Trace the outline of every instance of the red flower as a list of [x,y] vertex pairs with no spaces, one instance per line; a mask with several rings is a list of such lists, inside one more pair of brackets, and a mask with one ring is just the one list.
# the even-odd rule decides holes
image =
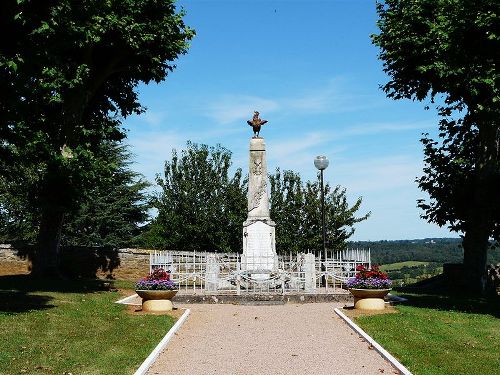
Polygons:
[[385,273],[379,270],[379,266],[375,265],[370,269],[366,269],[363,265],[359,265],[356,267],[356,271],[358,271],[355,276],[356,279],[366,279],[379,278],[384,280],[388,280],[388,275]]
[[144,279],[149,280],[154,281],[152,280],[159,281],[169,281],[170,279],[170,272],[166,272],[166,271],[160,268],[157,268]]

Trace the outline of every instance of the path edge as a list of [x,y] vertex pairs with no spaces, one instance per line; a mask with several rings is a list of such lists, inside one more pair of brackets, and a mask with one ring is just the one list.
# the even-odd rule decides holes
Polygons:
[[384,358],[388,361],[398,370],[404,375],[412,375],[412,373],[394,357],[370,336],[357,325],[337,308],[334,309],[334,310],[338,316],[344,320],[348,325],[362,337],[371,344],[376,351]]
[[133,295],[128,296],[117,301],[114,303],[120,304],[122,304],[131,305],[127,302],[130,300],[138,296],[137,294],[133,294]]
[[159,343],[141,365],[133,375],[144,375],[155,361],[161,352],[167,345],[173,336],[180,328],[190,314],[190,309],[186,309],[182,316],[180,317],[174,325],[167,333]]

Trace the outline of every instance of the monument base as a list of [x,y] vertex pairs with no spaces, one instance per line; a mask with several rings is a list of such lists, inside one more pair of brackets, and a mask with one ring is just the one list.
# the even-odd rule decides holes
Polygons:
[[275,223],[268,219],[266,220],[247,220],[243,226],[243,244],[242,271],[250,271],[251,277],[257,280],[263,280],[268,279],[270,272],[278,270],[278,261],[275,248]]

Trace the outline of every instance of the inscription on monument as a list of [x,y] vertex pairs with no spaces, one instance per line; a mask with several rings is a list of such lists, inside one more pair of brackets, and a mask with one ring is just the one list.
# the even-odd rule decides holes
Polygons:
[[248,241],[247,246],[247,251],[248,255],[259,254],[263,251],[261,250],[271,248],[272,243],[271,242],[271,233],[268,226],[261,223],[257,223],[248,227],[248,231],[251,235],[252,241]]

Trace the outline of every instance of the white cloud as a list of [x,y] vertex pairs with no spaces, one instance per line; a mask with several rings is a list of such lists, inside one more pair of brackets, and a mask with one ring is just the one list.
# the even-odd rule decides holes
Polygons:
[[257,110],[268,113],[276,110],[279,108],[279,104],[272,100],[267,99],[254,96],[236,95],[224,95],[208,104],[206,111],[208,116],[212,118],[219,123],[224,124],[230,123],[241,120],[245,120],[253,111]]
[[209,117],[220,123],[224,124],[247,119],[249,113],[251,114],[255,110],[267,113],[278,111],[289,114],[326,113],[338,113],[356,111],[372,108],[379,106],[382,102],[371,96],[360,94],[353,95],[345,90],[339,79],[333,79],[326,82],[325,86],[306,90],[300,93],[283,97],[268,98],[264,97],[235,94],[233,95],[224,95],[217,98],[210,98],[205,107],[205,114]]
[[185,146],[186,139],[175,132],[148,132],[134,135],[129,137],[128,141],[135,156],[135,169],[146,177],[151,182],[153,182],[157,173],[162,173],[165,160],[169,160],[171,156],[171,151],[173,148],[180,149]]
[[414,130],[421,129],[425,129],[435,127],[434,123],[427,121],[420,121],[416,122],[396,123],[372,123],[360,125],[351,126],[337,134],[339,136],[368,135],[388,132],[401,132]]
[[414,180],[421,172],[422,164],[421,160],[415,159],[407,155],[394,155],[394,156],[343,162],[338,165],[335,169],[336,179],[351,192],[358,194],[363,194],[370,191],[387,191],[404,187],[411,187],[415,186]]
[[150,110],[148,109],[145,113],[141,114],[139,118],[144,122],[149,125],[153,126],[157,126],[161,125],[166,122],[167,114],[165,111],[156,111]]

